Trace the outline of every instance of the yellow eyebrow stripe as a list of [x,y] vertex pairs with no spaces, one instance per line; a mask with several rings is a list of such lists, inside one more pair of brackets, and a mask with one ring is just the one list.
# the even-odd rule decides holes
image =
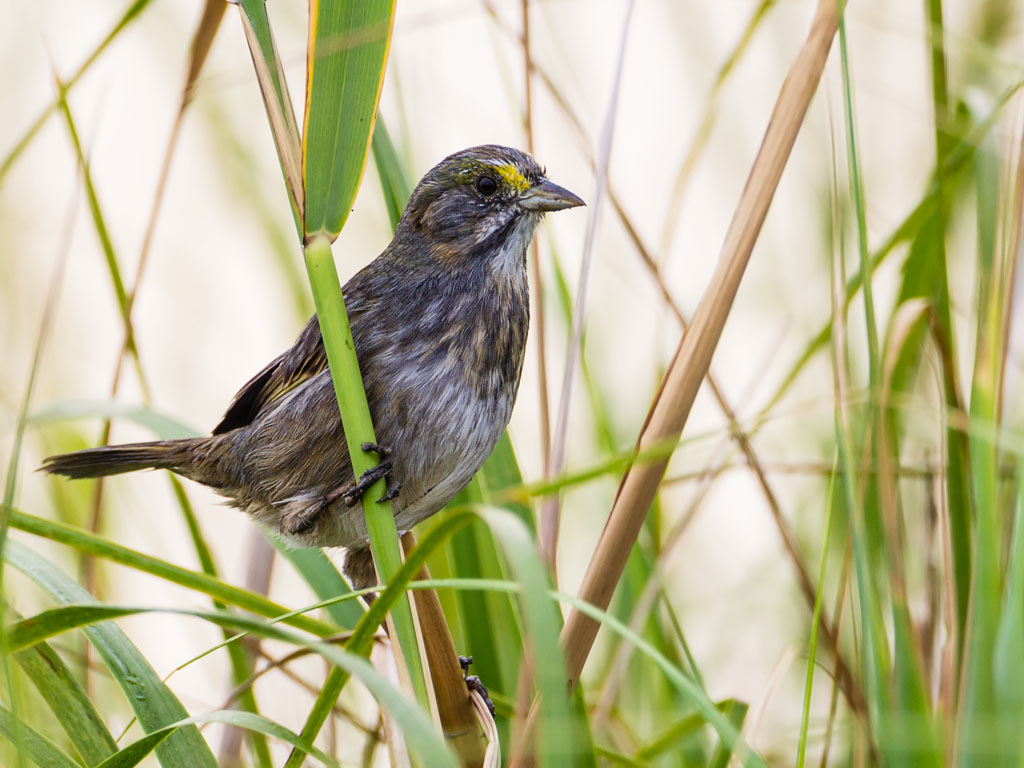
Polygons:
[[531,186],[529,182],[515,165],[508,163],[504,163],[492,166],[495,172],[508,184],[518,192],[522,193],[528,190]]

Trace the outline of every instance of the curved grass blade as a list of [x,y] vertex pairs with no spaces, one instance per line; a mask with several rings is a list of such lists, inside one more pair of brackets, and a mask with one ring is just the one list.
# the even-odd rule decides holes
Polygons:
[[[536,545],[526,526],[512,513],[499,508],[486,508],[480,513],[500,544],[509,568],[522,590],[519,606],[529,643],[536,687],[540,698],[541,717],[539,746],[536,750],[538,764],[557,766],[573,764],[584,755],[593,753],[592,746],[581,742],[582,730],[575,722],[566,685],[564,659],[558,640],[562,617],[549,597],[550,591],[546,569],[538,554]],[[527,752],[533,748],[528,742],[523,742]]]
[[152,408],[144,406],[133,406],[111,401],[65,400],[34,412],[28,417],[27,422],[34,425],[45,425],[70,420],[89,418],[101,418],[105,419],[122,418],[133,422],[150,430],[161,440],[167,440],[199,436],[199,432],[190,426]]
[[97,768],[134,768],[161,743],[180,728],[207,723],[219,723],[244,729],[250,732],[277,738],[294,746],[300,746],[323,764],[332,768],[340,768],[339,763],[313,745],[303,742],[300,737],[290,730],[267,718],[253,713],[236,711],[216,711],[187,718],[149,733],[124,748],[97,766]]
[[250,51],[285,181],[297,229],[301,235],[305,204],[299,131],[281,61],[274,41],[266,11],[265,0],[239,0],[239,7],[243,28]]
[[0,704],[0,734],[12,741],[16,738],[16,743],[27,752],[27,756],[42,768],[82,768],[80,764],[58,747],[55,743],[20,719],[16,718],[10,710]]
[[1024,732],[1018,726],[1024,719],[1024,483],[1018,482],[1012,536],[1004,588],[1003,606],[996,635],[991,668],[995,682],[995,708],[1000,716],[1000,746],[1003,755],[1024,755]]
[[412,185],[398,156],[382,118],[378,117],[373,132],[371,146],[392,230],[396,229],[402,213],[411,194]]
[[[152,730],[188,717],[187,711],[124,633],[111,623],[86,627],[84,631],[122,690],[144,730]],[[8,540],[4,554],[6,561],[28,576],[59,602],[84,604],[95,602],[90,594],[48,561],[19,542]],[[157,748],[157,756],[164,767],[217,768],[216,760],[197,728],[190,726],[175,733]]]
[[120,266],[92,178],[90,167],[84,152],[70,108],[66,99],[67,85],[58,78],[57,82],[58,94],[58,105],[63,116],[81,169],[86,196],[96,231],[107,265],[110,278],[114,290],[125,331],[125,347],[135,360],[140,384],[144,392],[149,392],[146,380],[138,366],[137,350],[135,344],[129,302]]
[[[70,90],[120,33],[125,28],[149,5],[150,0],[134,0],[99,44],[65,83],[65,91]],[[0,164],[0,183],[20,156],[38,133],[47,119],[59,106],[60,100],[58,97],[44,109]]]
[[[576,597],[544,588],[544,593],[534,593],[548,601],[557,600],[587,615],[610,631],[635,646],[638,652],[653,661],[668,679],[697,711],[703,722],[712,726],[723,743],[734,752],[742,764],[759,768],[766,768],[763,761],[742,738],[737,729],[724,714],[728,700],[716,704],[704,692],[701,686],[652,644],[611,614]],[[516,594],[528,594],[527,588],[522,583],[492,580],[454,579],[433,579],[428,582],[416,582],[408,585],[413,588],[448,588],[464,590],[483,590]],[[502,511],[490,509],[483,512],[489,523],[496,523],[495,515]]]
[[559,599],[563,600],[579,611],[630,642],[642,653],[652,659],[669,679],[691,703],[706,722],[712,726],[727,749],[732,751],[741,764],[758,768],[766,768],[765,763],[744,741],[733,722],[712,702],[698,685],[651,644],[612,615],[578,599],[567,595],[559,595]]
[[[409,742],[430,765],[446,766],[454,764],[441,736],[435,732],[427,716],[406,699],[404,695],[359,654],[301,636],[273,624],[249,617],[225,612],[107,605],[83,601],[46,611],[16,624],[10,631],[19,648],[74,628],[81,628],[88,632],[104,627],[94,623],[141,613],[159,613],[190,616],[259,636],[308,648],[318,653],[350,675],[357,677],[384,706],[393,712],[404,728]],[[336,765],[293,733],[258,715],[246,712],[215,712],[179,720],[161,727],[162,732],[169,732],[190,724],[202,722],[224,722],[277,737],[331,765]],[[160,742],[158,730],[152,730],[135,749],[128,757],[113,756],[104,765],[134,765]],[[12,547],[29,553],[16,552],[12,562],[18,567],[33,565],[32,559],[48,564],[29,550],[13,542]]]
[[302,143],[302,179],[306,197],[306,207],[303,231],[307,242],[313,234],[324,234],[331,242],[337,237],[349,213],[364,171],[388,55],[394,11],[394,0],[369,0],[338,2],[311,0],[309,44],[307,54],[307,85]]
[[[294,549],[274,537],[271,542],[284,558],[290,562],[320,599],[327,600],[351,593],[351,588],[322,550],[315,548]],[[334,623],[344,629],[355,627],[364,612],[356,599],[328,604],[325,608]]]
[[38,643],[32,648],[13,654],[13,658],[44,699],[73,744],[78,753],[88,765],[95,765],[117,751],[117,745],[99,713],[89,699],[84,689],[55,651],[47,643]]
[[[971,479],[975,509],[975,519],[968,619],[963,646],[962,677],[957,764],[960,768],[1003,763],[992,762],[993,736],[999,733],[992,663],[1000,615],[1004,521],[998,490],[998,446],[986,434],[971,432],[969,438]],[[999,175],[997,151],[993,142],[979,147],[975,157],[977,237],[977,342],[973,369],[969,411],[971,422],[990,427],[991,433],[998,433],[999,425],[996,403],[996,392],[999,375],[1001,316],[997,244]]]
[[[368,656],[372,647],[373,636],[390,611],[399,600],[409,601],[405,589],[424,564],[429,554],[439,547],[449,536],[467,524],[473,518],[469,512],[464,512],[449,517],[426,536],[406,559],[360,620],[345,645],[346,651],[362,656]],[[307,741],[312,742],[321,728],[349,677],[347,670],[334,668],[328,676],[303,728],[302,737]],[[301,765],[302,753],[297,750],[292,754],[287,765]]]
[[[227,604],[273,619],[289,612],[287,608],[260,595],[225,583],[206,574],[189,570],[127,548],[78,528],[61,523],[45,520],[14,510],[10,510],[11,527],[68,545],[82,552],[105,558],[123,565],[143,571],[184,587],[210,596]],[[296,628],[320,636],[327,636],[336,633],[339,627],[301,615],[290,615],[284,622]]]

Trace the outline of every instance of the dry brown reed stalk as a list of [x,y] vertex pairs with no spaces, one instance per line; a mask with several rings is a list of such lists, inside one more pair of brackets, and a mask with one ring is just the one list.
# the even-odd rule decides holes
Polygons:
[[[730,433],[743,454],[747,465],[762,490],[787,554],[794,568],[800,590],[809,608],[813,611],[815,586],[799,554],[794,537],[782,513],[781,507],[751,440],[753,430],[745,431],[710,370],[706,376],[710,389],[729,425]],[[685,332],[688,321],[666,284],[658,262],[642,239],[609,179],[607,185],[608,198],[635,250],[653,280],[666,306]],[[596,170],[598,162],[590,149],[590,140],[582,123],[548,72],[533,61],[528,59],[528,65],[540,78],[576,133],[581,149]],[[863,704],[863,694],[842,655],[837,638],[832,631],[827,612],[822,611],[819,626],[830,652],[838,659],[838,671],[841,688],[855,708]],[[739,42],[719,72],[716,89],[732,68],[769,4],[763,2],[750,21]],[[676,183],[678,189],[685,186],[689,166],[706,141],[698,136],[690,147]],[[502,20],[490,3],[485,3],[485,8],[500,29],[512,36],[516,35]],[[711,130],[715,101],[713,95],[705,112],[700,131]],[[672,241],[672,230],[667,228],[662,240]],[[550,479],[549,462],[545,456],[545,479]],[[547,553],[554,573],[554,553]],[[676,207],[675,198],[669,209]]]
[[[837,0],[820,0],[809,33],[785,80],[759,151],[725,238],[719,264],[689,327],[682,338],[637,441],[636,450],[678,439],[707,370],[776,188],[820,79],[838,24],[841,5]],[[625,474],[577,597],[602,609],[606,609],[667,466],[667,457],[631,466]],[[573,609],[561,634],[570,685],[576,684],[597,633],[600,623]],[[524,740],[529,744],[538,709],[535,701],[524,729]],[[532,765],[532,758],[526,757],[518,765]]]
[[[426,657],[439,719],[446,742],[455,752],[461,764],[467,768],[480,768],[484,763],[486,746],[477,717],[477,712],[468,691],[450,633],[436,592],[432,590],[413,590],[413,596],[422,636],[422,649]],[[402,535],[403,548],[407,554],[416,546],[416,538],[408,532]],[[431,579],[427,566],[423,566],[414,579],[422,581]]]

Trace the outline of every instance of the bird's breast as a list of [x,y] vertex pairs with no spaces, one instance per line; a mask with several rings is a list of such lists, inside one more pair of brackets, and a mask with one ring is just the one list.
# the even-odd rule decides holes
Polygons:
[[518,387],[528,331],[529,307],[524,269],[521,285],[509,280],[492,281],[477,290],[451,291],[404,307],[410,321],[388,335],[379,326],[377,343],[361,344],[360,359],[379,440],[394,451],[394,475],[403,486],[396,504],[399,524],[408,527],[441,508],[467,484],[486,459],[509,422]]

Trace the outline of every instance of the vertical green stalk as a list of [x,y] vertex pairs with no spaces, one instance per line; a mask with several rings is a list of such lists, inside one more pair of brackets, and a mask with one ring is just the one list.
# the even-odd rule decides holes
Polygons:
[[[935,284],[930,297],[938,324],[946,338],[949,362],[943,366],[945,403],[950,412],[960,411],[963,407],[958,398],[955,374],[956,356],[950,308],[945,238],[950,206],[947,179],[953,174],[943,172],[958,141],[953,135],[953,117],[950,112],[944,37],[944,18],[942,0],[924,0],[928,44],[931,55],[931,76],[936,162],[936,203],[934,211],[922,228],[932,229],[927,257],[935,267]],[[971,575],[971,495],[968,459],[968,442],[963,430],[951,426],[946,429],[946,449],[948,469],[946,473],[953,579],[956,597],[956,659],[960,658],[966,624]]]
[[[374,432],[340,285],[329,240],[318,234],[304,248],[305,261],[337,398],[355,477],[374,467],[375,463],[370,454],[362,450],[362,443],[375,441]],[[374,560],[383,584],[400,569],[402,561],[397,530],[390,503],[375,501],[387,491],[383,478],[364,493],[361,501]],[[394,611],[399,639],[420,702],[426,705],[428,698],[413,627],[410,601],[406,594],[396,605]],[[397,627],[400,621],[409,623],[405,628]]]
[[827,502],[828,506],[823,537],[821,557],[811,626],[802,713],[797,755],[796,768],[803,768],[805,764],[807,737],[818,639],[819,624],[823,608],[824,587],[827,567],[833,514],[838,502],[837,474],[840,470],[836,461],[829,479],[828,497]]
[[992,756],[998,732],[992,659],[999,624],[1004,530],[997,484],[997,439],[999,427],[995,404],[1001,346],[1002,313],[998,285],[1000,271],[996,267],[996,238],[998,207],[998,163],[994,148],[988,143],[978,148],[975,159],[977,198],[978,275],[977,294],[977,340],[970,401],[970,425],[971,478],[975,507],[975,531],[973,569],[961,668],[963,688],[960,692],[960,714],[957,764],[962,767],[1020,764],[1003,754],[997,762]]
[[[833,307],[834,361],[837,398],[835,421],[837,447],[852,538],[860,618],[863,631],[864,676],[870,722],[877,728],[888,705],[887,683],[891,665],[888,644],[872,564],[869,539],[865,523],[874,495],[870,477],[860,488],[857,457],[866,440],[877,436],[877,396],[880,381],[879,352],[871,280],[871,261],[868,253],[863,191],[857,150],[845,17],[841,14],[839,22],[840,53],[844,100],[848,163],[852,197],[856,214],[860,280],[864,296],[866,329],[869,358],[869,404],[859,442],[852,439],[853,426],[846,414],[845,391],[845,339],[840,337],[835,318],[845,315],[847,305],[834,301]],[[841,256],[838,274],[832,278],[839,281],[845,273]]]
[[[375,437],[338,276],[334,262],[330,242],[325,235],[314,235],[304,248],[304,257],[340,411],[355,477],[372,468],[375,462],[361,447],[364,442],[373,442]],[[402,561],[397,531],[390,503],[374,501],[385,493],[385,482],[381,479],[361,497],[373,556],[381,579],[384,584],[399,570]],[[412,616],[411,604],[408,595],[403,595],[392,611],[399,643],[412,679],[417,698],[426,708],[428,697]]]

